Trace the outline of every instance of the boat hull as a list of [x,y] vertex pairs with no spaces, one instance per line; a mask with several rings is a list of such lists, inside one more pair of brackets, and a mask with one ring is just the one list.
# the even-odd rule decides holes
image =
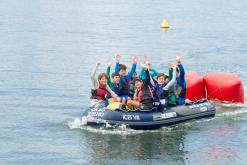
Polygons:
[[127,111],[118,109],[114,110],[109,110],[103,107],[101,108],[91,108],[85,111],[83,115],[83,119],[86,119],[86,125],[99,126],[109,124],[112,126],[126,125],[128,127],[134,129],[140,129],[144,130],[149,129],[156,129],[160,128],[164,126],[168,126],[176,124],[190,120],[210,117],[214,117],[216,112],[215,106],[211,103],[207,101],[195,103],[194,104],[172,107],[162,111],[155,109],[151,111],[141,111],[143,110]]

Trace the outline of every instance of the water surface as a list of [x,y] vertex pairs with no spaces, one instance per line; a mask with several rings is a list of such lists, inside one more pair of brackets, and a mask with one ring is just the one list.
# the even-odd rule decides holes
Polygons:
[[[247,110],[246,105],[239,107],[230,106],[226,107],[218,106],[216,118],[207,120],[194,121],[176,126],[152,131],[135,131],[122,128],[111,130],[98,130],[80,126],[80,116],[88,106],[90,89],[89,74],[96,61],[102,61],[100,71],[104,71],[106,67],[106,61],[117,53],[121,53],[123,57],[122,61],[130,67],[130,59],[132,55],[137,55],[141,61],[143,55],[148,55],[153,65],[160,71],[167,72],[166,63],[173,61],[176,52],[182,53],[182,61],[187,71],[195,71],[201,75],[215,71],[223,71],[237,74],[246,87],[247,35],[246,29],[247,23],[247,2],[243,0],[231,0],[227,1],[219,0],[191,0],[187,1],[177,0],[172,1],[162,0],[134,0],[130,1],[122,0],[87,0],[81,1],[57,0],[51,1],[45,0],[25,1],[0,1],[0,118],[0,160],[1,164],[86,164],[220,164],[224,165],[241,164],[246,164],[247,130]],[[171,28],[164,30],[159,28],[164,17],[168,19]]]

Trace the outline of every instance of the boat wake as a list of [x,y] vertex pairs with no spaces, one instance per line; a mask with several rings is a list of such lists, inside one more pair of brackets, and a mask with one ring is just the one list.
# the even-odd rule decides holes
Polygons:
[[213,102],[217,107],[222,108],[230,108],[234,109],[241,108],[247,108],[247,105],[246,104],[242,104],[230,103],[221,103]]
[[83,125],[83,123],[81,119],[79,118],[75,118],[75,119],[71,121],[67,121],[69,122],[67,123],[70,129],[80,129]]
[[209,122],[215,119],[216,118],[210,118],[206,119],[196,120],[189,121],[185,123],[182,123],[175,125],[167,127],[163,127],[159,129],[151,130],[137,130],[129,128],[125,125],[123,125],[113,126],[107,123],[103,126],[99,127],[96,128],[96,127],[87,126],[86,123],[87,123],[87,119],[83,117],[81,118],[75,118],[71,121],[68,121],[67,124],[70,129],[74,129],[83,130],[95,133],[104,134],[126,135],[134,135],[148,133],[167,132],[178,131],[190,128],[192,126],[195,124],[207,122]]
[[[245,98],[245,103],[243,104],[236,104],[232,103],[227,104],[221,103],[215,103],[215,105],[217,106],[216,110],[217,108],[216,118],[219,117],[236,117],[241,115],[242,114],[246,114],[247,112],[247,98]],[[247,86],[244,86],[244,95],[247,96]]]
[[231,111],[233,110],[229,111],[224,111],[226,112],[216,114],[216,117],[233,117],[241,115],[239,114],[243,114],[247,113],[247,109],[238,109],[240,110],[235,110]]
[[[153,132],[160,132],[164,131],[168,132],[174,130],[181,129],[182,127],[180,127],[177,125],[169,127],[163,127],[159,129],[153,130],[137,130],[129,128],[125,125],[124,124],[116,126],[113,126],[107,123],[104,124],[106,125],[99,127],[94,127],[88,126],[86,125],[87,121],[88,120],[84,117],[80,118],[75,118],[71,121],[68,121],[67,124],[70,129],[75,129],[84,130],[95,133],[106,134],[110,134],[129,135],[133,135]],[[184,125],[183,127],[187,127],[190,125]]]

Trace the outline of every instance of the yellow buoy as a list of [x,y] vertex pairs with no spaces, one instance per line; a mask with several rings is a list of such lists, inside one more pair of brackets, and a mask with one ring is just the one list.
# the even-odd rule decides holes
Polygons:
[[166,18],[164,18],[161,25],[161,28],[169,28],[169,26],[168,22]]

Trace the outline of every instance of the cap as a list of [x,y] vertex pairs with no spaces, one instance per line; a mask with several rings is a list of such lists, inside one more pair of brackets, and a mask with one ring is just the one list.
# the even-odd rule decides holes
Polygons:
[[141,81],[142,83],[142,79],[138,77],[135,79],[135,83],[137,81]]

